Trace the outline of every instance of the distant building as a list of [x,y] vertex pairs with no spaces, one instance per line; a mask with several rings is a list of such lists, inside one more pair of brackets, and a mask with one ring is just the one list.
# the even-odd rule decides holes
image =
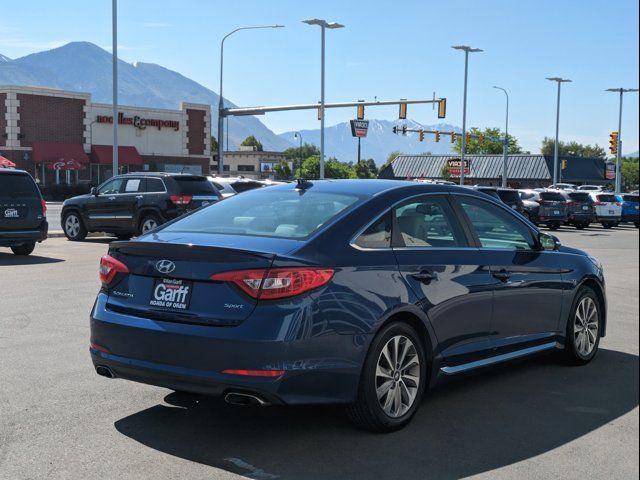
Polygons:
[[[38,87],[0,86],[0,154],[13,161],[18,167],[30,171],[42,184],[87,182],[97,184],[112,176],[113,132],[112,104],[92,103],[90,94]],[[183,102],[177,110],[124,106],[118,107],[119,172],[147,170],[209,174],[211,118],[209,105]]]
[[[224,152],[224,176],[235,176],[241,175],[248,178],[257,179],[274,178],[274,167],[279,163],[286,160],[284,152],[272,152],[258,151],[254,146],[240,146],[238,151],[230,151]],[[218,172],[218,165],[217,158],[215,155],[212,160],[210,168],[212,173]],[[288,162],[290,169],[293,163]]]
[[[442,179],[445,167],[456,163],[461,157],[454,155],[400,155],[379,173],[379,178],[396,179]],[[537,188],[550,185],[553,181],[553,156],[518,154],[509,156],[507,174],[509,186],[516,188]],[[559,160],[560,166],[564,165],[561,176],[561,182],[567,183],[604,185],[612,182],[606,162],[599,158],[561,156]],[[503,155],[465,155],[469,171],[465,175],[465,183],[473,185],[500,186],[502,181]],[[449,178],[453,181],[459,180],[459,171]]]

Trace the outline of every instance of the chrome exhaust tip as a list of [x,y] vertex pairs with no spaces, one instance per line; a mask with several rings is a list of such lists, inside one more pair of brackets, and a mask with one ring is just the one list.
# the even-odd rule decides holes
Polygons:
[[268,406],[269,402],[254,394],[239,392],[228,392],[224,397],[225,402],[229,404],[235,405],[246,406]]
[[115,378],[115,376],[108,366],[103,366],[99,365],[97,366],[96,367],[96,373],[101,376],[108,378]]

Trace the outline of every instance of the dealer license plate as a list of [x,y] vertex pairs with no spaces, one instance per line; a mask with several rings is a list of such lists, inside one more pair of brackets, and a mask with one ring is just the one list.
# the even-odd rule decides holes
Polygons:
[[149,304],[152,307],[173,310],[183,311],[188,310],[190,302],[193,286],[193,282],[176,279],[161,278],[155,281]]

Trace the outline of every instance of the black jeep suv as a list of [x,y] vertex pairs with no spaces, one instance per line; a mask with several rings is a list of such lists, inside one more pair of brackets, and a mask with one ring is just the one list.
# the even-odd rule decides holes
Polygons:
[[30,174],[22,170],[4,169],[0,168],[0,247],[9,247],[17,255],[29,255],[34,250],[36,242],[41,242],[47,238],[48,226],[46,218],[46,205],[36,184]]
[[145,233],[168,221],[201,207],[219,201],[222,197],[216,188],[206,177],[187,174],[157,173],[140,172],[120,175],[111,178],[98,187],[92,188],[90,194],[74,197],[65,201],[61,213],[61,223],[66,237],[73,241],[83,240],[89,232],[105,232],[114,234],[122,240]]

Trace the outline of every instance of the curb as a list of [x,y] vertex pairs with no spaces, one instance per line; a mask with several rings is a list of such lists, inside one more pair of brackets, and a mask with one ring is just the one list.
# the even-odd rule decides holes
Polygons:
[[[66,238],[64,232],[62,231],[49,231],[47,235],[47,238]],[[111,236],[106,234],[97,232],[98,233],[89,233],[87,234],[87,238],[111,238]]]

